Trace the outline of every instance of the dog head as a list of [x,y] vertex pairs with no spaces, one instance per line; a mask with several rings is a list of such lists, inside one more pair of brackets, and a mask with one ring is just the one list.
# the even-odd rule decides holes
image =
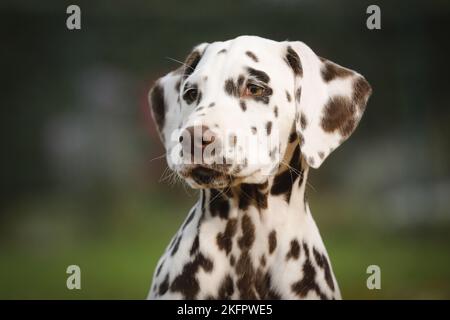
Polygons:
[[317,56],[308,46],[301,42],[278,42],[253,36],[242,36],[235,39],[223,42],[205,43],[194,48],[180,68],[157,80],[149,95],[152,114],[167,152],[167,160],[169,167],[185,179],[194,188],[211,187],[219,188],[241,183],[262,183],[275,172],[289,144],[298,141],[302,156],[310,167],[318,168],[328,155],[350,136],[360,121],[372,89],[362,75]]

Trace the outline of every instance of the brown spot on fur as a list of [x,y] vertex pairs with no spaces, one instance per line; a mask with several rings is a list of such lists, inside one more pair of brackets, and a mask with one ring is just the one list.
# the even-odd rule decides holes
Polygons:
[[295,98],[297,103],[300,103],[301,99],[301,87],[300,87],[296,89],[295,94]]
[[252,246],[254,242],[255,238],[255,227],[249,216],[246,213],[243,217],[241,222],[242,234],[238,241],[238,244],[241,250],[249,250]]
[[278,108],[276,105],[274,108],[274,115],[277,119],[278,115]]
[[176,82],[175,87],[175,89],[178,94],[180,91],[181,83],[181,79],[180,79]]
[[291,46],[288,46],[286,55],[285,57],[286,61],[293,71],[296,76],[303,76],[303,71],[300,59],[297,53],[293,50]]
[[243,111],[245,112],[247,109],[247,107],[245,101],[241,100],[240,102],[240,106]]
[[238,88],[232,79],[227,79],[225,82],[224,89],[226,93],[230,95],[235,97],[239,97],[239,92]]
[[267,84],[270,82],[270,78],[267,73],[261,70],[253,69],[255,68],[248,67],[247,70],[250,76],[263,83]]
[[195,254],[198,251],[199,247],[199,236],[198,233],[194,240],[190,250],[190,254],[191,256]]
[[241,254],[237,262],[236,267],[236,273],[238,276],[237,287],[239,291],[240,295],[240,299],[250,300],[249,299],[253,300],[257,298],[253,286],[255,279],[255,271],[251,260],[249,255],[248,250],[244,250]]
[[255,127],[251,127],[251,130],[253,134],[256,134],[257,132],[257,128]]
[[334,284],[333,279],[331,273],[331,269],[327,259],[325,255],[320,253],[315,249],[317,248],[313,248],[313,254],[316,262],[318,266],[322,268],[324,271],[325,279],[328,285],[333,292],[334,290]]
[[356,125],[354,117],[355,109],[353,104],[351,100],[346,97],[342,96],[335,96],[330,98],[324,108],[322,121],[321,122],[322,127],[325,131],[330,133],[338,130],[343,137],[348,137],[354,129]]
[[329,82],[335,79],[336,78],[342,78],[350,76],[354,74],[351,70],[342,67],[330,61],[324,59],[323,62],[323,66],[322,64],[321,71],[322,77],[325,82]]
[[165,113],[166,109],[164,97],[164,90],[162,86],[158,83],[152,88],[150,95],[150,99],[152,114],[156,124],[158,132],[161,134],[163,126],[164,126],[165,118]]
[[219,217],[223,219],[227,219],[230,208],[230,205],[228,200],[225,195],[221,192],[215,189],[211,189],[210,212],[213,217],[218,215]]
[[201,55],[199,51],[198,50],[194,50],[186,59],[184,65],[185,66],[184,71],[184,78],[188,77],[189,75],[193,73],[201,58]]
[[301,184],[303,180],[303,168],[301,167],[300,150],[300,146],[296,144],[296,146],[290,160],[289,164],[289,168],[287,168],[283,171],[275,176],[274,181],[272,187],[270,191],[272,195],[279,195],[283,194],[287,202],[289,202],[292,190],[293,185],[300,176],[300,180],[299,184]]
[[198,281],[196,277],[199,268],[203,268],[207,272],[211,272],[213,267],[212,261],[202,255],[204,254],[198,253],[194,260],[185,264],[181,273],[175,278],[170,287],[171,291],[176,292],[180,292],[184,297],[184,299],[195,299],[200,289]]
[[320,159],[324,159],[325,155],[324,152],[320,151],[319,153],[318,151],[318,155]]
[[266,266],[266,258],[264,254],[262,256],[261,254],[260,263],[263,268],[264,267]]
[[368,99],[372,93],[372,89],[370,85],[365,78],[361,77],[359,77],[354,81],[353,88],[353,100],[355,105],[358,106],[359,110],[362,112],[364,111]]
[[251,205],[255,206],[258,209],[267,209],[267,193],[264,189],[265,189],[265,184],[247,184],[243,183],[240,187],[241,189],[239,195],[239,200],[238,205],[241,210],[245,210]]
[[272,126],[272,122],[270,121],[266,123],[266,129],[267,135],[270,135],[271,134]]
[[227,52],[228,51],[224,48],[225,49],[221,49],[219,52],[218,50],[218,54],[222,54]]
[[232,254],[231,253],[230,260],[230,265],[233,266],[235,265],[235,256]]
[[290,134],[288,139],[289,143],[291,143],[295,142],[298,136],[296,130],[295,132],[295,127],[294,130],[292,130]]
[[218,246],[220,250],[225,250],[225,251],[227,255],[231,252],[232,248],[232,239],[235,234],[237,230],[237,220],[234,218],[228,220],[225,229],[223,233],[219,233],[216,238],[216,241]]
[[269,248],[269,254],[272,254],[276,248],[277,244],[276,230],[272,230],[269,234],[268,240]]
[[297,239],[293,239],[290,243],[290,249],[286,256],[286,260],[292,259],[297,260],[299,257],[300,251],[300,247],[299,243]]
[[220,286],[218,295],[218,299],[222,300],[226,300],[230,299],[234,292],[234,284],[232,279],[230,275],[227,275],[223,280]]
[[271,276],[269,272],[264,272],[260,269],[258,269],[255,276],[255,288],[260,300],[261,299],[264,300],[269,299],[271,300],[280,299],[280,296],[273,289],[271,283]]
[[307,121],[306,116],[303,112],[301,112],[300,119],[301,128],[304,130],[305,129],[307,125]]
[[322,293],[319,287],[315,281],[316,272],[314,268],[309,259],[307,259],[303,265],[303,278],[299,281],[292,284],[292,289],[300,298],[304,298],[310,291],[315,291],[318,296],[323,300],[327,299],[326,294]]
[[292,99],[290,94],[287,90],[286,93],[286,97],[288,102],[291,102]]
[[254,62],[259,62],[258,58],[257,57],[254,53],[250,51],[246,51],[246,55],[251,58]]

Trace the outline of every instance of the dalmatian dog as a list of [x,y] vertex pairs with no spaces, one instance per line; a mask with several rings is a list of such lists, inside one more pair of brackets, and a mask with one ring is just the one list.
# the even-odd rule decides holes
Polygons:
[[[372,91],[369,84],[362,75],[318,56],[303,42],[278,42],[254,36],[241,36],[228,41],[201,44],[194,48],[180,68],[158,79],[148,95],[154,120],[166,150],[169,168],[193,188],[199,189],[199,198],[157,264],[148,298],[153,299],[342,299],[327,253],[305,197],[306,184],[309,168],[318,169],[328,155],[347,139],[358,125]],[[252,138],[257,143],[248,143]]]

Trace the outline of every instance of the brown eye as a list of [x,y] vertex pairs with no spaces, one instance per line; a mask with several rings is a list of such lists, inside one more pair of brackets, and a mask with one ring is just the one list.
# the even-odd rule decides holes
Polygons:
[[255,97],[263,96],[265,93],[265,89],[264,87],[253,84],[247,84],[244,94],[244,96],[257,96]]
[[189,104],[196,100],[198,96],[198,90],[195,88],[190,88],[186,90],[183,95],[183,99]]

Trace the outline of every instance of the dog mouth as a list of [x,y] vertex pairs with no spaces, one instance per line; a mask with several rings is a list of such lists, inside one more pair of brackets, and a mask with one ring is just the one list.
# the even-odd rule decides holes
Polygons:
[[198,165],[187,169],[179,173],[184,178],[193,181],[196,187],[204,188],[217,187],[224,187],[228,186],[232,183],[233,179],[232,175],[228,174],[225,170],[225,168],[215,166],[211,167],[202,165]]

